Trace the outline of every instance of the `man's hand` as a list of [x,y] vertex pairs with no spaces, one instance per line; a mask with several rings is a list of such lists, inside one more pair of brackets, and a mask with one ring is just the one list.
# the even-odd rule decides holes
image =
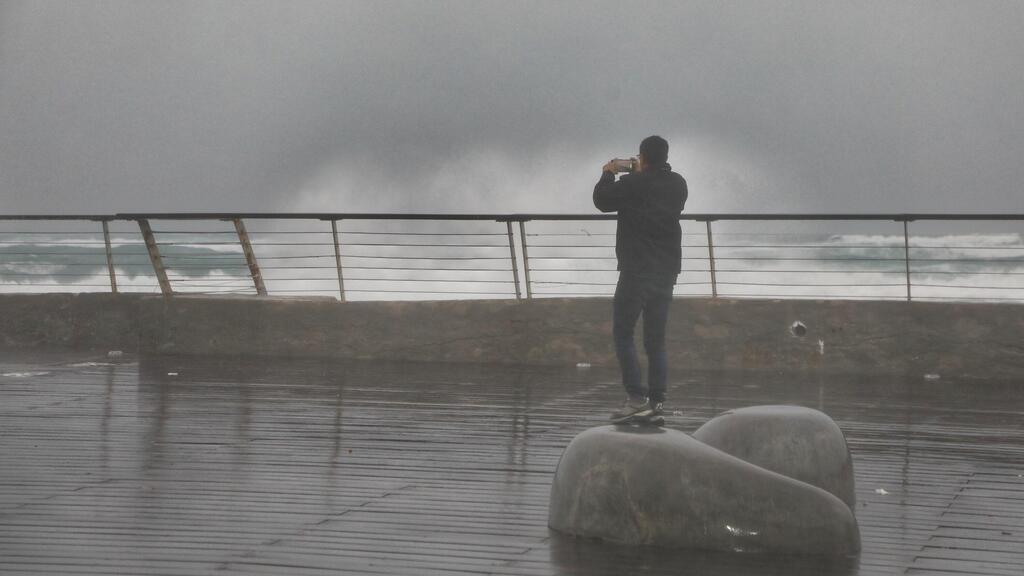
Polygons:
[[605,172],[609,172],[613,174],[616,173],[615,165],[615,159],[611,159],[605,164],[602,169]]

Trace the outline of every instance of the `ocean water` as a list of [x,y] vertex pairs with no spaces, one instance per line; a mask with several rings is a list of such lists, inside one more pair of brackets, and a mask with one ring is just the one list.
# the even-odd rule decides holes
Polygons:
[[[912,299],[1013,302],[1024,301],[1024,239],[1019,231],[956,231],[911,234],[908,248],[901,233],[830,232],[826,229],[795,232],[793,223],[750,231],[724,230],[713,235],[714,286],[704,223],[687,223],[684,228],[682,273],[676,287],[676,296],[754,298],[907,299],[908,277]],[[515,298],[517,276],[520,296],[527,297],[526,261],[529,265],[529,292],[532,297],[564,297],[611,296],[616,281],[613,222],[530,223],[524,252],[521,230],[513,229],[517,273],[514,277],[507,229],[503,223],[362,224],[343,230],[338,236],[345,296],[350,300],[485,298]],[[108,292],[111,287],[102,233],[95,230],[14,229],[0,230],[0,293],[73,292]],[[251,233],[256,258],[270,295],[340,297],[332,232],[303,223],[289,227],[266,226]],[[255,294],[254,283],[235,231],[191,226],[158,231],[159,248],[174,290],[182,293]],[[158,293],[160,289],[140,233],[124,225],[110,236],[118,291]]]

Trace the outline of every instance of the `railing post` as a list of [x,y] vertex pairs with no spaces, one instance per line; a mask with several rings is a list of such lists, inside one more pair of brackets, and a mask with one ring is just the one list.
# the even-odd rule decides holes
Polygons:
[[710,278],[712,290],[712,297],[716,299],[718,295],[717,290],[716,272],[712,234],[711,220],[706,221],[708,251],[709,255],[710,273]]
[[906,276],[907,298],[907,302],[911,301],[911,282],[910,261],[909,244],[908,219],[903,220],[904,235],[905,255]]
[[172,295],[173,293],[166,271],[162,263],[162,259],[150,225],[147,219],[139,219],[138,222],[153,268],[163,295],[168,296]]
[[340,250],[339,235],[337,228],[337,220],[332,219],[331,223],[335,258],[339,289],[340,301],[345,302],[345,293],[342,267]]
[[115,270],[113,260],[111,243],[110,238],[108,222],[107,220],[103,220],[102,225],[104,236],[106,258],[111,288],[112,293],[118,293]]
[[259,296],[266,296],[267,292],[252,246],[243,221],[239,217],[232,220],[246,259],[255,288]]
[[520,230],[520,236],[523,255],[523,267],[526,287],[527,299],[532,299],[532,290],[530,278],[530,271],[528,259],[528,253],[525,226],[525,220],[519,220]]
[[506,221],[512,269],[515,287],[516,299],[521,300],[521,294],[516,255],[514,247],[514,241],[512,223],[510,219]]

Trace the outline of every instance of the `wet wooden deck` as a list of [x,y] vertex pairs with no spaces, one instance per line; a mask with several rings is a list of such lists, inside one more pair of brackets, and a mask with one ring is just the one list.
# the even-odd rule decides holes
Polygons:
[[967,382],[951,378],[806,378],[759,374],[676,374],[669,393],[674,413],[668,425],[689,432],[722,410],[747,405],[794,402],[829,413],[846,432],[854,456],[863,553],[852,559],[787,558],[623,548],[562,537],[546,529],[549,484],[562,448],[581,430],[599,424],[621,395],[613,372],[550,369],[409,364],[327,364],[297,361],[247,362],[178,359],[108,360],[62,354],[1,352],[0,357],[0,573],[105,574],[621,574],[973,574],[1021,576],[1024,567],[1024,382]]

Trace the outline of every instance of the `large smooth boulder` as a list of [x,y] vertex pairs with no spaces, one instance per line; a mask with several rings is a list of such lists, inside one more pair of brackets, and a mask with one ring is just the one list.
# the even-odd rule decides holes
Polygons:
[[735,551],[761,551],[842,555],[856,553],[860,548],[859,530],[852,512],[843,501],[824,490],[749,463],[671,429],[603,426],[584,431],[573,439],[562,455],[553,481],[549,509],[549,526],[559,532],[628,544]]
[[843,432],[829,416],[817,410],[800,406],[773,405],[748,407],[728,411],[708,421],[693,434],[693,438],[752,464],[813,485],[828,491],[842,500],[854,511],[856,503],[852,460]]

